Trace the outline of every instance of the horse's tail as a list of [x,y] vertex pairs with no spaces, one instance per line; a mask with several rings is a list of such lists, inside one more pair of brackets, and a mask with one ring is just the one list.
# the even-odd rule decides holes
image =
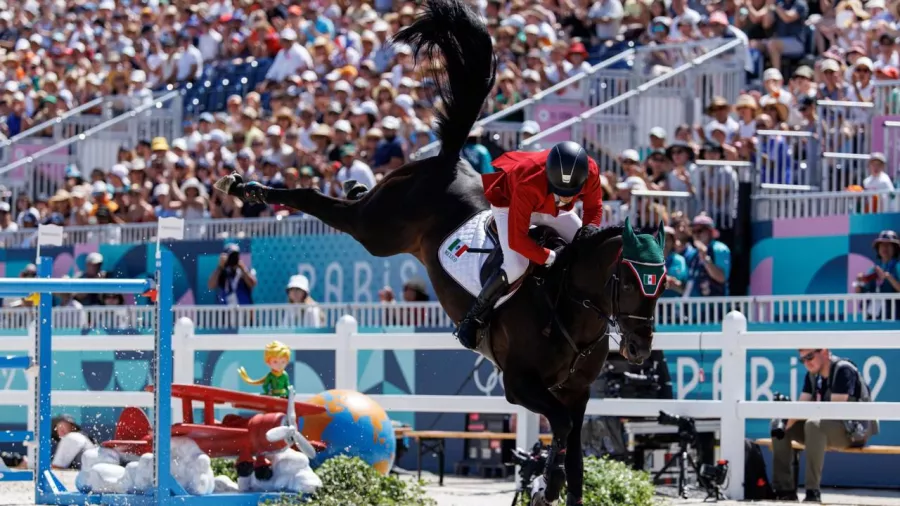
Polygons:
[[250,378],[244,367],[239,367],[238,373],[242,380],[249,384],[254,385],[258,385],[262,384],[265,380],[265,378],[262,378],[254,380]]
[[480,16],[461,0],[426,0],[424,11],[414,23],[398,32],[394,37],[394,42],[406,43],[412,47],[417,59],[422,52],[433,62],[439,61],[438,52],[443,56],[444,72],[435,70],[433,74],[444,110],[437,110],[438,125],[437,134],[442,143],[440,156],[447,156],[457,159],[471,129],[478,117],[484,102],[494,85],[496,76],[496,61],[490,36]]

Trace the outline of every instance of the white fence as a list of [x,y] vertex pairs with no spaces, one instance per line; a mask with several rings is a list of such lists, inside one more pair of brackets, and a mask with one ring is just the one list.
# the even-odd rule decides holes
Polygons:
[[[656,315],[658,325],[669,326],[701,325],[721,322],[729,311],[735,310],[745,314],[750,323],[834,323],[889,322],[900,318],[895,308],[900,307],[900,294],[841,294],[837,295],[785,295],[688,298],[663,298],[658,301]],[[236,328],[250,328],[296,330],[312,320],[307,314],[312,308],[304,305],[284,304],[260,304],[251,306],[179,305],[174,308],[175,318],[190,318],[199,329],[207,331],[230,331]],[[322,316],[316,328],[333,328],[344,314],[353,316],[362,327],[402,327],[449,328],[455,324],[437,302],[415,303],[400,302],[392,304],[372,303],[323,303],[316,306]],[[153,306],[89,306],[82,309],[69,307],[53,308],[53,326],[55,330],[79,331],[85,328],[116,329],[151,328],[153,323]],[[12,331],[25,329],[34,317],[33,308],[0,308],[0,330]]]
[[[721,387],[717,399],[705,401],[614,399],[590,400],[587,415],[638,417],[655,417],[661,409],[675,414],[698,418],[717,418],[721,420],[721,456],[730,463],[729,497],[740,500],[743,491],[745,419],[785,418],[849,420],[854,419],[900,420],[900,402],[841,403],[762,402],[746,400],[747,351],[751,349],[790,349],[813,348],[854,349],[900,349],[900,331],[855,332],[850,339],[846,332],[747,332],[747,320],[741,313],[733,312],[727,315],[720,333],[656,333],[653,348],[663,350],[721,350]],[[174,337],[175,383],[194,383],[194,352],[205,350],[257,350],[274,337],[296,350],[334,350],[336,388],[357,389],[358,350],[460,350],[459,343],[448,333],[359,334],[356,320],[348,316],[342,318],[333,334],[196,335],[190,320],[182,319],[176,323]],[[372,395],[387,411],[456,413],[518,413],[517,445],[527,447],[538,438],[538,417],[510,404],[502,396],[392,395]],[[102,406],[152,406],[152,394],[143,392],[95,392],[61,391],[52,396],[56,405]],[[153,337],[141,336],[114,341],[104,336],[54,337],[54,350],[91,351],[117,349],[146,350],[154,348]],[[32,405],[35,398],[26,391],[4,393],[0,398],[0,405]],[[28,338],[0,339],[0,351],[20,351],[29,349],[33,341]],[[175,402],[172,408],[173,422],[181,421],[181,407]]]

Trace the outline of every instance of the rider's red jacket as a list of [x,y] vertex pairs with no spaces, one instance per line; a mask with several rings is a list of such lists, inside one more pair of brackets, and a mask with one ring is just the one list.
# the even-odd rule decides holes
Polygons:
[[545,166],[550,149],[537,152],[507,152],[492,163],[498,172],[482,175],[487,200],[495,207],[509,208],[508,237],[510,248],[538,264],[545,263],[551,250],[541,247],[528,235],[532,213],[540,213],[558,216],[559,212],[572,210],[577,199],[583,200],[583,223],[600,226],[602,212],[602,194],[599,169],[594,160],[589,157],[589,176],[582,190],[571,203],[558,208],[553,194],[549,192]]

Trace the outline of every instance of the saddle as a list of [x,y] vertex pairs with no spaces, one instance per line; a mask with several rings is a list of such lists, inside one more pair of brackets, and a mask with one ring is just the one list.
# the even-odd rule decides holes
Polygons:
[[[489,254],[481,268],[480,273],[480,280],[483,285],[497,270],[501,268],[504,258],[495,221],[493,215],[487,219],[484,226],[486,234],[494,245],[493,248],[488,248],[476,250],[470,249],[471,252]],[[555,230],[550,227],[541,225],[533,227],[529,230],[529,236],[537,242],[540,246],[552,249],[559,249],[567,244],[558,234]],[[514,285],[520,284],[530,273],[533,268],[532,264],[525,273]]]

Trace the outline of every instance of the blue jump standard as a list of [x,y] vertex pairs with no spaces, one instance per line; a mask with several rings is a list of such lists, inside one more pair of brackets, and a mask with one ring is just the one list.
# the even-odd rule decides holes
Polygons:
[[20,443],[28,441],[34,441],[34,436],[33,432],[27,431],[0,431],[0,443]]
[[31,365],[31,358],[27,356],[0,356],[0,369],[28,369]]

